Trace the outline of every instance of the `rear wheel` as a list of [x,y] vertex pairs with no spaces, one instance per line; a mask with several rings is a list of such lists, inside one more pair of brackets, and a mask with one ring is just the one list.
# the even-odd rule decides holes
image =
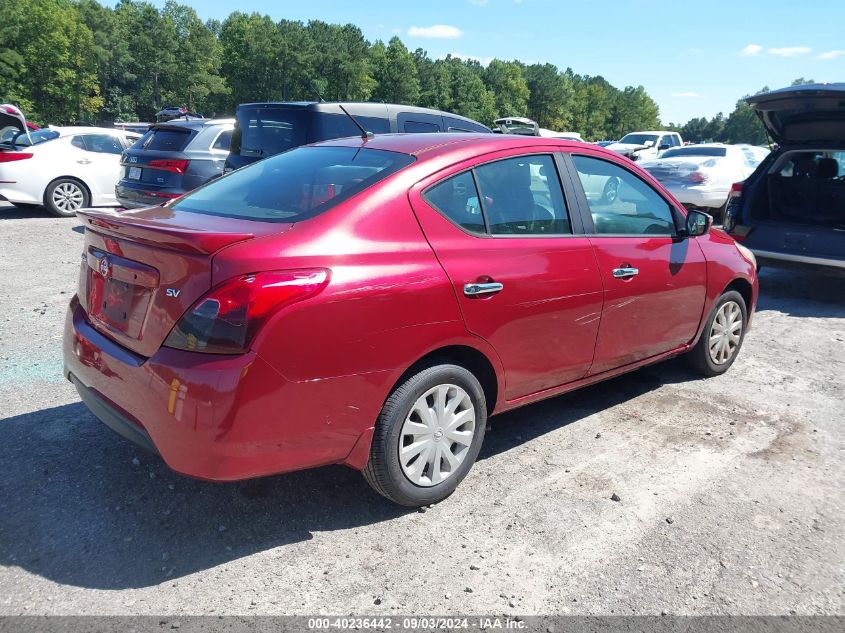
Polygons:
[[743,298],[737,291],[728,291],[723,294],[716,303],[706,323],[700,339],[694,348],[689,352],[687,357],[692,367],[705,376],[715,376],[726,372],[735,360],[743,343],[747,318],[747,309]]
[[72,178],[59,178],[51,183],[46,189],[44,202],[46,207],[52,214],[62,217],[73,217],[78,210],[90,205],[90,197],[88,191],[82,183]]
[[450,364],[440,364],[425,369],[406,380],[391,393],[381,412],[376,425],[368,464],[363,472],[365,479],[377,492],[401,505],[415,507],[436,503],[449,496],[469,471],[476,459],[483,440],[487,417],[486,404],[482,388],[475,376],[463,367]]
[[604,202],[610,204],[617,200],[620,179],[615,177],[610,177],[607,181],[603,189],[602,197]]

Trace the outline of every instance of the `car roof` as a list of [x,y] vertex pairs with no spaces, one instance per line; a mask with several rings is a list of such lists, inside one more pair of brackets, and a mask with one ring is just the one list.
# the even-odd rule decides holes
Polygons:
[[[418,157],[425,155],[426,158],[466,149],[478,154],[521,147],[548,147],[550,151],[561,148],[583,149],[585,143],[572,140],[521,135],[478,133],[426,133],[424,134],[381,134],[365,140],[360,137],[350,137],[319,142],[312,146],[335,146],[358,147],[390,151],[412,155]],[[596,151],[605,151],[600,148],[596,147]]]
[[155,123],[150,127],[160,129],[164,127],[201,128],[205,126],[216,125],[234,125],[236,119],[232,118],[227,118],[223,119],[175,119],[160,123]]
[[237,108],[252,107],[271,107],[275,106],[302,109],[319,112],[341,113],[339,106],[354,108],[353,116],[378,116],[383,115],[387,107],[397,108],[404,112],[424,114],[434,114],[474,123],[478,125],[484,125],[477,121],[451,112],[416,106],[386,103],[366,102],[334,102],[312,101],[303,101],[299,102],[255,102],[238,104]]
[[60,136],[67,136],[75,134],[109,134],[114,135],[133,134],[137,134],[130,131],[120,129],[89,126],[49,126],[49,128],[42,128],[42,130],[52,130],[58,132]]
[[675,134],[678,132],[674,132],[667,130],[648,130],[646,131],[636,131],[625,134],[626,137],[629,134],[651,134],[658,135],[667,133],[671,133]]

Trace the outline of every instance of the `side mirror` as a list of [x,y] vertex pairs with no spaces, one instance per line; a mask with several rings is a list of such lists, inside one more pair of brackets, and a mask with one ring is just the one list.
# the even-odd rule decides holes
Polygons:
[[659,145],[658,150],[662,151],[665,150],[670,149],[671,146],[667,143],[664,143]]
[[688,237],[694,237],[706,234],[711,228],[713,221],[712,216],[704,212],[693,210],[687,212],[686,221],[686,232]]

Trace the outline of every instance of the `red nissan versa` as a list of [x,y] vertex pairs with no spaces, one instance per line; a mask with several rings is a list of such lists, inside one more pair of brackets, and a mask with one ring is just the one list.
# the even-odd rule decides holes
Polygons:
[[[686,210],[649,175],[619,155],[591,145],[543,138],[449,133],[348,138],[295,149],[234,172],[166,205],[117,213],[89,210],[79,213],[86,228],[78,295],[70,303],[64,341],[65,372],[93,413],[114,430],[157,453],[177,472],[207,480],[238,480],[339,462],[359,470],[378,492],[408,507],[432,503],[447,497],[472,467],[483,440],[487,417],[684,353],[705,376],[724,373],[737,357],[759,292],[753,254],[711,225],[710,216]],[[612,201],[601,194],[609,177],[620,182]]]

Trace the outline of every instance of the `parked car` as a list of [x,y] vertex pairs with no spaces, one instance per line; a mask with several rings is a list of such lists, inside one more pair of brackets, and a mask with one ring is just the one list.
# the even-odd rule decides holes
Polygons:
[[[350,136],[360,136],[361,132],[350,116],[372,134],[403,133],[468,132],[491,133],[489,128],[473,120],[447,112],[411,106],[377,103],[350,103],[302,102],[298,103],[251,103],[239,105],[235,113],[236,122],[229,156],[226,161],[226,172],[304,144]],[[343,113],[341,106],[350,114]]]
[[521,117],[507,117],[494,120],[494,130],[496,133],[524,135],[575,141],[584,142],[579,132],[562,132],[540,127],[538,123],[532,119]]
[[[756,302],[758,289],[753,254],[710,224],[709,215],[683,209],[651,176],[620,156],[589,144],[507,135],[412,134],[340,139],[291,150],[234,172],[165,205],[120,213],[86,210],[84,255],[78,293],[69,303],[64,339],[64,371],[93,413],[116,431],[157,453],[176,471],[206,480],[237,480],[338,462],[360,470],[376,491],[405,506],[426,505],[447,497],[469,471],[481,448],[488,416],[581,387],[683,353],[704,376],[724,373],[737,357]],[[589,202],[580,183],[583,175],[596,173],[621,179],[626,186],[613,204]]]
[[777,147],[744,182],[734,184],[730,193],[724,225],[730,234],[757,254],[763,263],[781,265],[810,264],[841,272],[845,269],[845,83],[794,86],[749,97],[747,101],[754,108]]
[[235,119],[197,120],[182,120],[153,125],[144,135],[125,152],[121,159],[122,173],[116,185],[116,196],[119,204],[127,209],[160,204],[170,199],[176,198],[222,174],[225,162],[228,155]]
[[659,157],[663,151],[676,147],[680,147],[684,145],[681,137],[678,133],[663,131],[631,132],[619,140],[606,146],[610,150],[621,154],[635,161]]
[[718,221],[722,221],[729,191],[733,183],[744,180],[769,153],[768,149],[747,145],[729,145],[718,143],[708,143],[673,148],[665,151],[660,158],[640,161],[640,166],[662,183],[677,199],[689,208],[701,209],[713,215]]
[[93,127],[52,127],[26,132],[25,125],[18,124],[16,131],[12,136],[3,136],[5,130],[16,127],[11,117],[0,112],[0,146],[0,197],[22,208],[44,206],[53,214],[64,217],[72,216],[80,209],[91,206],[112,206],[116,204],[114,186],[120,174],[120,154],[137,139],[137,135],[119,130]]

